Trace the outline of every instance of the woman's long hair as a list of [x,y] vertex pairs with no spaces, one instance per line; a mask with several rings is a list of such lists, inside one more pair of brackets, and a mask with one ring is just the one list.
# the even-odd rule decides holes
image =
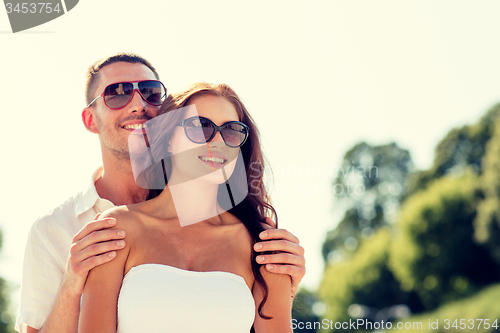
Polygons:
[[[259,239],[259,234],[265,230],[262,224],[267,216],[274,218],[277,228],[277,216],[275,210],[272,206],[263,182],[264,164],[264,157],[260,146],[259,133],[252,118],[236,93],[227,84],[195,83],[186,90],[169,96],[162,105],[159,112],[159,116],[187,106],[194,97],[210,95],[224,98],[234,106],[240,121],[249,126],[249,135],[247,141],[239,148],[245,164],[237,163],[231,176],[237,185],[233,190],[244,194],[248,192],[243,201],[233,207],[224,207],[218,195],[218,202],[223,208],[238,218],[245,226],[251,236],[253,246]],[[268,298],[268,287],[260,272],[261,265],[255,261],[257,254],[252,248],[251,264],[254,277],[257,283],[263,287],[264,297],[258,308],[259,315],[266,319],[271,319],[263,314],[262,309]],[[163,134],[161,135],[163,142],[170,142],[174,129],[184,116],[184,112],[171,113],[172,116],[162,129]],[[153,177],[158,177],[159,172],[164,173],[159,177],[165,177],[165,184],[171,168],[168,164],[160,167],[154,168],[156,173]],[[151,190],[149,198],[157,197],[162,190]],[[219,185],[218,193],[222,193],[225,188],[225,183]],[[246,175],[246,183],[242,183],[239,179],[244,179],[243,171]]]

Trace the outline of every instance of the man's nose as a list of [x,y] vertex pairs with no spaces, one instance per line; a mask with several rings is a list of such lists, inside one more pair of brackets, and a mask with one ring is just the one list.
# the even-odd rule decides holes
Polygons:
[[136,88],[133,92],[132,100],[130,102],[128,106],[129,108],[129,112],[147,112],[149,106],[147,102],[142,98],[142,96]]

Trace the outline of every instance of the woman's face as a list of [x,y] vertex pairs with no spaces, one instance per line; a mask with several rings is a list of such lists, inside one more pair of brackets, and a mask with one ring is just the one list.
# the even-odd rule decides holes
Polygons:
[[[198,144],[191,141],[186,135],[183,127],[177,126],[170,142],[169,150],[172,154],[172,170],[171,177],[172,185],[191,180],[198,179],[211,183],[220,184],[226,181],[231,175],[234,169],[237,158],[239,152],[239,148],[233,148],[228,146],[224,141],[220,132],[217,132],[210,142]],[[192,98],[188,106],[196,106],[194,107],[188,107],[184,120],[195,116],[207,118],[219,126],[231,121],[239,121],[238,115],[234,107],[229,101],[222,97],[207,95]]]

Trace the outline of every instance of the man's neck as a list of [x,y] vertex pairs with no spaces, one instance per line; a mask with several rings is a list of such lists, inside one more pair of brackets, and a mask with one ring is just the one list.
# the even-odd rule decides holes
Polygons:
[[[130,166],[130,162],[124,161],[119,161],[119,163],[103,160],[103,172],[102,177],[95,182],[96,189],[99,196],[110,201],[115,205],[126,205],[133,204],[145,201],[149,191],[138,186],[135,181],[132,170]],[[127,164],[128,163],[127,167],[123,164]]]

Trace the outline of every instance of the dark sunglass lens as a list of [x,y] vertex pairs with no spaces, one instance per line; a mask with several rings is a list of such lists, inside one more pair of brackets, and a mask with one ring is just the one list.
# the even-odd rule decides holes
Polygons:
[[165,90],[163,86],[160,82],[154,81],[144,81],[139,83],[139,88],[141,93],[146,101],[150,104],[157,106],[161,105],[164,100],[166,94]]
[[214,132],[214,128],[212,123],[205,119],[196,117],[188,120],[185,125],[186,134],[188,135],[189,139],[197,143],[204,143],[208,141]]
[[236,123],[231,123],[225,125],[222,130],[222,133],[225,141],[229,146],[236,147],[240,146],[244,141],[247,135],[247,130],[243,125]]
[[117,83],[107,86],[104,92],[104,100],[106,105],[110,108],[120,108],[127,104],[130,99],[133,89],[133,83]]
[[205,142],[208,142],[212,136],[215,130],[214,126],[213,125],[209,120],[201,118],[200,120],[201,122],[202,127],[205,140]]

